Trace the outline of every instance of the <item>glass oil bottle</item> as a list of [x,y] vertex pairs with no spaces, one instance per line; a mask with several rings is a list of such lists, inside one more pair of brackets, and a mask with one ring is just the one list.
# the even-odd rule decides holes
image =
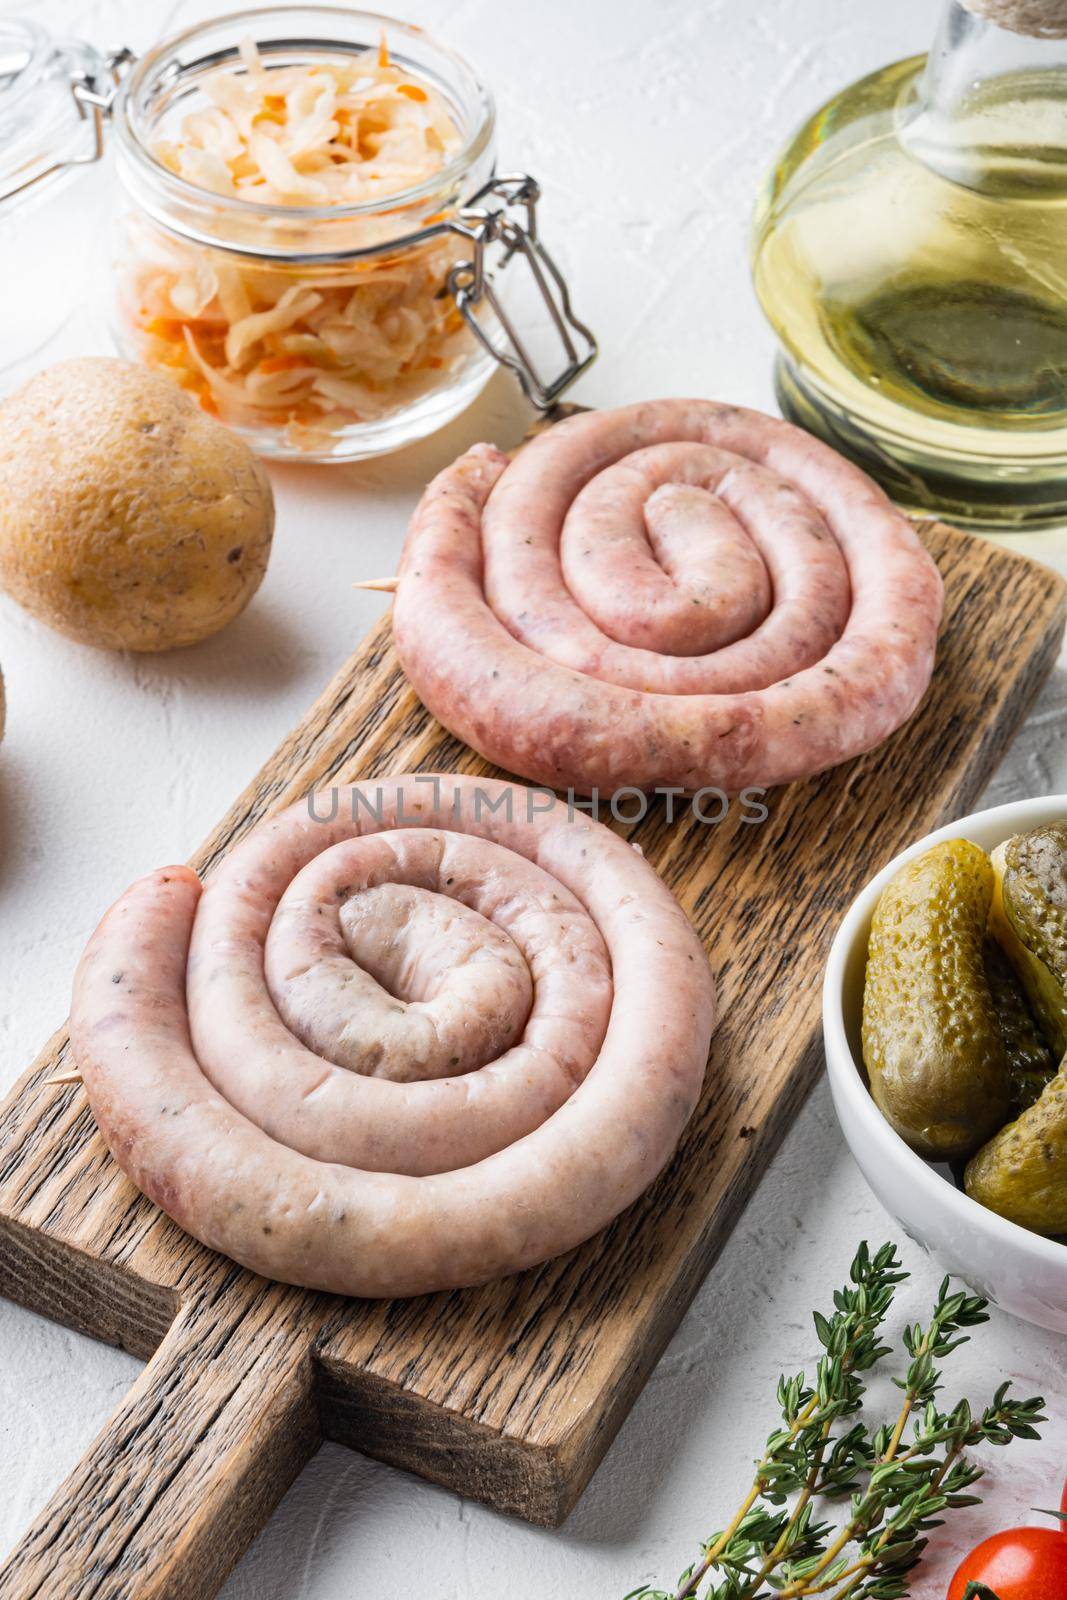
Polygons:
[[1067,37],[1067,5],[1051,0],[948,0],[931,53],[885,67],[837,95],[802,127],[772,170],[758,205],[753,238],[755,290],[781,344],[776,381],[783,413],[857,460],[910,510],[1001,531],[1067,520]]

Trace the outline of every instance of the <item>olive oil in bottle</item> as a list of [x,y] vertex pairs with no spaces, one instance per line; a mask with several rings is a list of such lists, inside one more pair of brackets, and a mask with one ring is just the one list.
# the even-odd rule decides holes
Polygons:
[[[932,54],[888,66],[847,89],[821,109],[795,137],[770,176],[758,207],[753,237],[756,293],[782,345],[777,377],[783,412],[856,459],[910,509],[989,527],[1033,526],[1067,517],[1067,40],[1012,31],[950,0]],[[1000,0],[971,0],[977,8],[993,14]]]

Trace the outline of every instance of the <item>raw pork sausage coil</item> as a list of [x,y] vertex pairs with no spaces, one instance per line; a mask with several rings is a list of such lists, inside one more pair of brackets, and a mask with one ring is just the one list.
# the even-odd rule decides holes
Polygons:
[[195,1237],[266,1276],[325,1290],[364,1296],[401,1296],[466,1285],[527,1268],[586,1240],[637,1198],[669,1159],[700,1092],[713,1022],[714,991],[704,951],[676,901],[638,852],[603,826],[548,795],[485,779],[405,775],[323,793],[255,827],[203,884],[188,867],[167,867],[136,882],[108,912],[88,945],[76,975],[71,1020],[72,1047],[98,1124],[115,1158],[134,1183]]
[[941,578],[908,521],[862,472],[798,429],[755,412],[701,401],[658,401],[561,421],[522,449],[512,463],[492,446],[478,444],[432,482],[415,514],[401,563],[392,624],[401,665],[425,705],[455,735],[506,770],[557,788],[608,793],[619,786],[741,789],[807,777],[875,747],[912,715],[930,680],[942,607]]

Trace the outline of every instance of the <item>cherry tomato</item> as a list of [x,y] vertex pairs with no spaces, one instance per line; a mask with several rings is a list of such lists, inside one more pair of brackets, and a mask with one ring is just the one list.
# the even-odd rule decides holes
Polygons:
[[959,1566],[949,1587],[948,1600],[963,1600],[970,1582],[985,1584],[1001,1600],[1067,1600],[1067,1544],[1059,1529],[1024,1527],[1009,1530],[992,1536],[976,1547]]
[[1063,1519],[1059,1524],[1061,1533],[1067,1534],[1067,1481],[1065,1483],[1061,1499],[1060,1508]]

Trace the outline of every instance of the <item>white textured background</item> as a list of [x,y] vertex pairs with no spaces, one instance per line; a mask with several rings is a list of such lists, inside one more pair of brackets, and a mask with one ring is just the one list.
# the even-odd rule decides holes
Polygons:
[[[578,397],[598,405],[686,391],[771,407],[771,343],[749,290],[746,230],[756,185],[781,140],[822,98],[863,71],[926,46],[936,8],[927,0],[740,0],[407,0],[406,12],[478,62],[499,96],[502,164],[532,170],[545,184],[546,235],[572,276],[577,307],[595,323],[605,352]],[[74,960],[102,909],[137,873],[189,853],[321,688],[381,607],[372,596],[352,596],[351,579],[393,570],[409,508],[428,476],[476,437],[514,442],[528,419],[503,381],[443,436],[389,460],[360,468],[276,470],[279,522],[271,570],[253,607],[220,637],[188,653],[145,659],[100,656],[59,639],[0,601],[0,658],[7,681],[10,724],[0,756],[0,1089],[11,1083],[64,1013]],[[618,1598],[644,1579],[670,1580],[738,1501],[751,1460],[771,1423],[776,1375],[812,1360],[811,1306],[826,1303],[861,1235],[878,1241],[892,1230],[847,1156],[822,1089],[816,1092],[575,1514],[560,1533],[535,1531],[335,1447],[324,1449],[231,1578],[226,1600],[345,1600],[355,1596]],[[85,1447],[138,1369],[132,1360],[0,1302],[0,1544],[11,1545]],[[1067,1395],[1063,1341],[998,1316],[955,1361],[956,1381],[978,1400],[1005,1374],[1048,1396],[1056,1418],[1045,1443],[993,1454],[988,1507],[963,1514],[920,1593],[940,1597],[956,1550],[1053,1497],[1067,1462]],[[209,8],[154,0],[44,0],[34,16],[99,43],[143,46]],[[1067,678],[1053,682],[995,785],[995,800],[1067,787]],[[81,308],[38,363],[55,354],[107,351],[100,282],[57,227],[55,240]],[[938,1275],[907,1245],[915,1282],[901,1297],[902,1314],[919,1315]],[[1047,535],[1033,546],[1067,568],[1067,536]]]

